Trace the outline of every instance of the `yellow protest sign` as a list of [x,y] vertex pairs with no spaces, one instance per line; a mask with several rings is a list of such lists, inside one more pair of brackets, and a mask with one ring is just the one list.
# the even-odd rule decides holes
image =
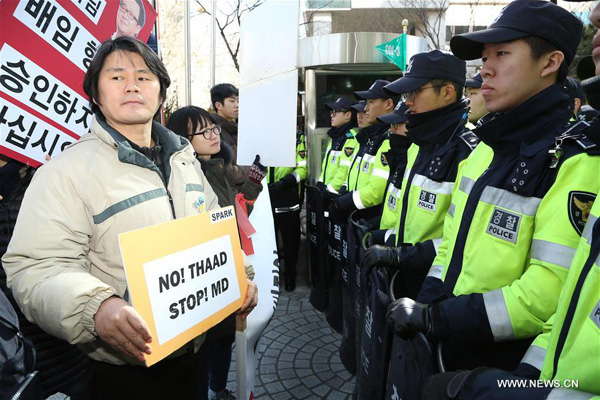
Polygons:
[[153,354],[145,356],[147,366],[153,365],[221,321],[241,307],[247,288],[245,271],[233,206],[215,210],[118,235],[132,305],[147,323],[154,339],[151,345]]

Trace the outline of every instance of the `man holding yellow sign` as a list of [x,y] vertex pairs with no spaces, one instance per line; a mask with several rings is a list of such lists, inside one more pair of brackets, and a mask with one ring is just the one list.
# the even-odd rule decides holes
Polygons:
[[[38,170],[26,193],[9,248],[2,260],[9,286],[26,317],[48,332],[81,347],[93,361],[90,388],[95,398],[188,399],[194,396],[194,353],[204,339],[190,332],[187,327],[219,322],[216,314],[236,311],[245,315],[257,304],[256,286],[244,277],[242,256],[235,228],[231,229],[232,210],[219,210],[216,197],[200,168],[189,142],[151,120],[164,100],[170,79],[162,62],[147,46],[129,36],[103,42],[85,75],[84,90],[89,97],[94,113],[90,133]],[[213,314],[196,315],[196,320],[186,322],[181,334],[156,324],[165,315],[183,317],[197,310],[214,307],[219,298],[224,299]],[[182,303],[177,299],[174,307],[154,308],[151,284],[156,284],[159,291],[175,293],[176,285],[194,293],[192,302],[186,294]],[[192,223],[194,217],[202,238],[187,242],[166,234],[175,232],[171,224]],[[202,246],[216,240],[222,250],[216,253],[219,268]],[[121,242],[123,254],[119,251],[119,240],[124,242],[138,234],[144,241],[133,240],[134,250]],[[174,274],[174,265],[169,257],[178,257],[180,274]],[[205,255],[202,277],[198,276],[200,269],[194,265]],[[162,348],[186,337],[180,347]],[[172,352],[168,358],[147,369],[144,362],[149,365]],[[190,281],[207,290],[200,295]],[[206,257],[211,258],[209,270]],[[147,303],[139,302],[145,295]]]

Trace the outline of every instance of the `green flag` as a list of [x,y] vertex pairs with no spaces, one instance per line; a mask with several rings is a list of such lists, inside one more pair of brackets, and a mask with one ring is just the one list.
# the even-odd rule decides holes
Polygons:
[[406,55],[406,34],[403,34],[398,37],[388,42],[375,46],[377,50],[378,50],[382,53],[388,58],[404,72],[406,69],[407,62]]

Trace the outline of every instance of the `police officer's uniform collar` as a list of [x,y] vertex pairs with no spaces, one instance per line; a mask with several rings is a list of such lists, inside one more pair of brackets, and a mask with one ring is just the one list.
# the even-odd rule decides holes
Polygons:
[[359,142],[362,143],[369,139],[387,132],[389,128],[389,124],[380,123],[376,123],[376,124],[363,128],[359,132],[356,137]]
[[468,112],[467,99],[463,99],[459,102],[453,103],[444,107],[430,111],[416,114],[407,114],[408,119],[407,128],[408,130],[407,135],[413,142],[421,147],[431,145],[447,143],[453,133],[457,131],[463,132],[461,128],[456,125],[462,120],[464,115]]
[[352,122],[349,122],[345,124],[336,128],[337,127],[331,127],[328,131],[327,133],[330,138],[334,139],[341,135],[343,135],[350,130],[353,126],[352,127]]
[[569,96],[564,92],[562,82],[551,86],[530,98],[510,111],[503,113],[490,113],[482,118],[482,124],[475,131],[478,137],[496,151],[513,151],[519,148],[523,144],[527,145],[534,142],[544,135],[556,135],[556,129],[568,122],[571,115],[569,108]]

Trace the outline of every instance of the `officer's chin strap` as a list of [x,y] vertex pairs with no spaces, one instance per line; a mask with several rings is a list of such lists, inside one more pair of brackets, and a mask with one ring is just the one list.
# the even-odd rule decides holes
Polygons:
[[571,139],[575,140],[583,138],[585,135],[581,133],[582,129],[589,126],[588,122],[583,121],[579,121],[562,134],[555,138],[555,143],[554,147],[549,150],[548,154],[551,160],[550,169],[556,169],[561,159],[564,154],[564,151],[561,146],[565,140]]
[[459,122],[456,126],[452,133],[449,137],[446,143],[449,143],[459,130],[460,129],[465,126],[468,120],[470,109],[469,105],[470,103],[470,99],[466,98],[465,98],[461,100],[461,101],[466,109],[462,116],[461,115],[461,119]]

